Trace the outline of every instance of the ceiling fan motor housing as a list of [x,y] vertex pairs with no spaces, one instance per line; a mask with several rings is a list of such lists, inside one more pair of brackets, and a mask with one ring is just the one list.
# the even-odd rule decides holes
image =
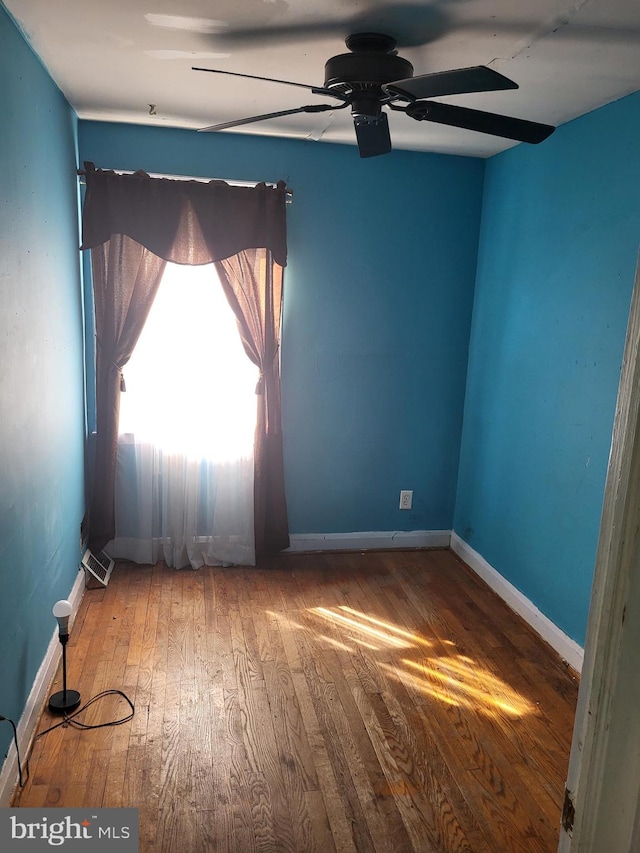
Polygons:
[[394,50],[395,42],[391,38],[374,34],[358,34],[347,39],[347,45],[352,52],[338,55],[331,58],[325,63],[325,77],[324,88],[328,89],[345,90],[351,94],[349,100],[354,118],[374,120],[380,115],[381,105],[389,99],[382,89],[382,84],[413,77],[413,66],[409,61],[398,56]]

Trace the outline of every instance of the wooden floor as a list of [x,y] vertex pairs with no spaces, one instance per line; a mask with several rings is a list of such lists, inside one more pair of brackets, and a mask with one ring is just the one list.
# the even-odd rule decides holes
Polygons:
[[[577,689],[576,675],[452,553],[446,550],[319,555],[285,555],[260,568],[184,570],[117,564],[107,589],[87,590],[69,641],[69,688],[79,689],[84,702],[105,689],[122,689],[136,705],[135,717],[124,725],[82,731],[65,725],[37,740],[30,759],[30,778],[14,806],[137,806],[140,811],[141,852],[187,853],[273,851],[394,851],[500,853],[556,850]],[[123,716],[128,709],[123,699],[111,696],[92,705],[80,718],[97,724]],[[40,731],[56,720],[44,712]]]

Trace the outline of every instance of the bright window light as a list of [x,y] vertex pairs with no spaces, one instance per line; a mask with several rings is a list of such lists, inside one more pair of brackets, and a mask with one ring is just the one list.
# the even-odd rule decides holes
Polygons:
[[181,453],[191,458],[222,462],[248,457],[252,452],[256,419],[256,387],[259,371],[247,356],[241,343],[235,317],[227,301],[213,265],[191,266],[168,264],[148,318],[132,356],[124,370],[127,391],[121,395],[120,420],[120,435],[132,434],[135,442],[152,444],[166,452]]

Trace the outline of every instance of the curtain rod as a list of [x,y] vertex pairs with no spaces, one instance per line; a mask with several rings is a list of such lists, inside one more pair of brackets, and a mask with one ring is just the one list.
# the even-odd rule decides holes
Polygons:
[[[178,180],[190,180],[209,183],[208,182],[216,180],[220,180],[232,186],[249,187],[253,187],[260,183],[264,183],[268,186],[276,188],[277,184],[273,182],[244,181],[238,180],[231,180],[215,178],[210,178],[153,173],[148,173],[149,177],[156,178]],[[291,203],[293,192],[290,188],[285,188],[285,194],[287,198],[287,203]],[[132,175],[136,172],[127,170],[110,170],[118,174],[127,175]],[[82,169],[78,169],[76,174],[80,177],[86,177],[86,171]],[[82,185],[87,182],[81,181]]]

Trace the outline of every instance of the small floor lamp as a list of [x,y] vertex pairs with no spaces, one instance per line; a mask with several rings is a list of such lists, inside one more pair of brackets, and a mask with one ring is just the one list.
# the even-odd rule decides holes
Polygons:
[[67,689],[66,658],[66,648],[69,637],[69,619],[72,612],[72,604],[67,600],[59,600],[53,607],[53,615],[58,620],[59,638],[62,648],[63,680],[63,689],[50,697],[48,708],[53,713],[68,713],[74,710],[79,706],[81,701],[79,692]]

